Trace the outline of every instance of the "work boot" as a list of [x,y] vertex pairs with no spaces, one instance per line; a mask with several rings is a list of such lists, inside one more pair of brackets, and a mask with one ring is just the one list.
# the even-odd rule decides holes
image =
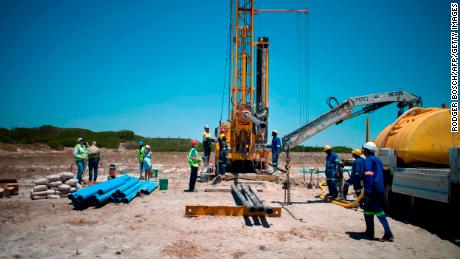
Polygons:
[[344,188],[343,190],[343,194],[342,195],[344,200],[346,200],[348,193],[348,188]]
[[367,230],[364,232],[359,233],[362,237],[364,239],[371,240],[375,240],[374,233],[368,232]]
[[383,237],[378,240],[381,242],[393,242],[394,240],[394,236],[392,234],[388,234],[386,232]]

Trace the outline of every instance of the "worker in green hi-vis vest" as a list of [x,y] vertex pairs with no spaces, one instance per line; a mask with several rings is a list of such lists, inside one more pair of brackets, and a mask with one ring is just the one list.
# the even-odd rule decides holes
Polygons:
[[138,158],[140,174],[140,179],[143,179],[143,169],[144,156],[145,152],[144,141],[142,140],[138,142],[139,147],[138,152]]
[[199,164],[201,159],[196,148],[198,144],[197,140],[192,140],[191,143],[192,147],[188,155],[188,161],[191,168],[191,171],[189,184],[189,188],[188,190],[184,190],[184,192],[192,192],[194,191],[197,178]]

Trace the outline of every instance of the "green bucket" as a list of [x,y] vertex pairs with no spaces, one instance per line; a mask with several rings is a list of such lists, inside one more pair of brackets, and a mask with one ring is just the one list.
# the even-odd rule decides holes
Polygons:
[[159,179],[159,186],[160,190],[168,190],[168,179]]

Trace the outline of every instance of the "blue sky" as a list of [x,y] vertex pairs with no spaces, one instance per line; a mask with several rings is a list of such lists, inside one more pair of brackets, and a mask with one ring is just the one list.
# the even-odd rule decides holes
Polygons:
[[[64,127],[81,127],[98,131],[128,129],[145,136],[182,137],[199,138],[203,125],[216,126],[220,117],[226,55],[229,8],[229,1],[140,1],[118,1],[0,0],[0,85],[2,93],[0,105],[0,127],[35,127],[48,124]],[[302,26],[309,25],[309,85],[308,112],[310,120],[327,111],[326,98],[332,95],[343,101],[346,97],[401,89],[422,96],[424,107],[437,107],[449,101],[450,37],[450,1],[342,1],[256,0],[256,8],[306,8],[312,11],[307,18],[301,18]],[[298,73],[297,14],[260,14],[256,21],[256,35],[270,37],[270,129],[278,129],[282,135],[300,126]],[[361,146],[365,138],[365,115],[330,128],[303,144],[310,145],[336,145]],[[379,132],[396,118],[397,108],[392,105],[371,114],[371,137],[376,137]]]

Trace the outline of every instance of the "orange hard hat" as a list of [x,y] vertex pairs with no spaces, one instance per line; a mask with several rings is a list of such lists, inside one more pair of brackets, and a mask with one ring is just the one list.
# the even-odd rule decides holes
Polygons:
[[191,142],[192,147],[193,146],[198,144],[198,142],[197,141],[193,139]]

